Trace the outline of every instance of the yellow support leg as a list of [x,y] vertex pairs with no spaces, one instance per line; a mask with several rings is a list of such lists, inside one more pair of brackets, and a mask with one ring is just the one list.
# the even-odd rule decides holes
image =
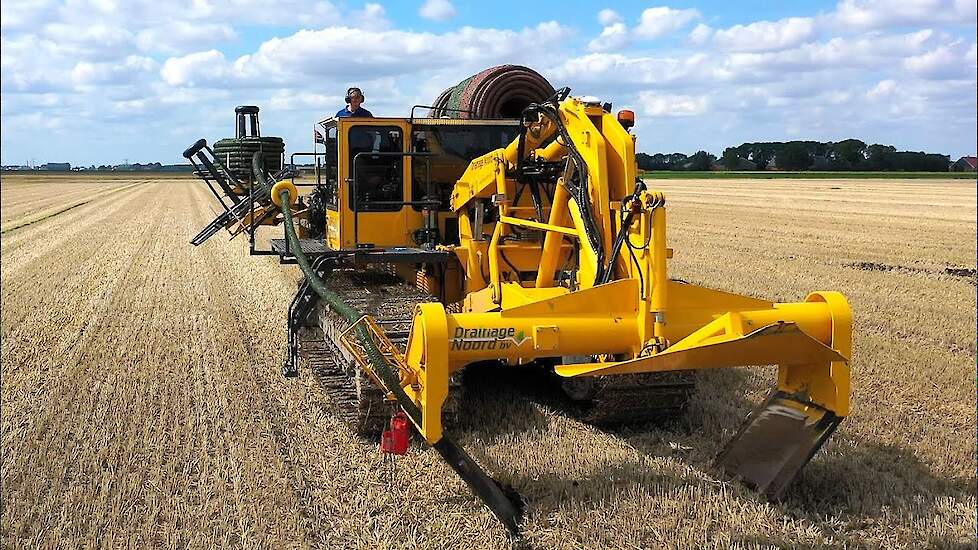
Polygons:
[[405,388],[406,393],[418,404],[422,415],[422,422],[419,430],[429,444],[433,444],[440,440],[443,435],[441,413],[443,404],[448,394],[449,381],[448,338],[447,317],[443,306],[439,302],[419,304],[416,309],[414,319],[409,337],[405,359],[408,366],[417,377],[417,384]]

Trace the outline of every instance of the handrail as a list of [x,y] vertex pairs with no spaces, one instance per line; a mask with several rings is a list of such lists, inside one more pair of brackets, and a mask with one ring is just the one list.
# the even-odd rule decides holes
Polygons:
[[415,117],[414,113],[416,108],[425,108],[429,110],[429,111],[437,109],[442,111],[461,112],[468,113],[469,115],[473,115],[475,111],[470,110],[454,108],[442,107],[438,107],[430,105],[417,104],[412,106],[410,113],[410,120],[412,124]]
[[[311,156],[315,158],[322,156],[326,156],[330,153],[328,152],[293,152],[290,156],[290,166],[295,167],[295,156]],[[309,187],[319,185],[320,182],[317,178],[317,182],[315,184],[303,183],[296,184],[293,175],[292,179],[292,183],[298,187]]]

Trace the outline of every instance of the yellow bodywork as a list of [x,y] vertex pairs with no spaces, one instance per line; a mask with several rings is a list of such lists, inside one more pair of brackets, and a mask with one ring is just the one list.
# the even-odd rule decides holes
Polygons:
[[[602,106],[569,98],[556,108],[563,129],[546,117],[528,121],[523,145],[519,141],[474,160],[455,186],[450,203],[459,221],[460,245],[445,247],[455,253],[464,271],[464,297],[458,312],[448,312],[441,303],[424,303],[417,307],[405,354],[392,356],[406,392],[423,412],[419,430],[430,444],[442,438],[441,408],[448,392],[449,376],[471,362],[497,359],[516,364],[541,358],[592,357],[592,362],[556,366],[557,374],[566,377],[593,376],[760,365],[778,365],[778,388],[816,418],[827,411],[841,417],[849,414],[849,362],[851,355],[851,312],[845,297],[837,292],[815,292],[799,303],[776,303],[669,280],[666,263],[673,253],[666,245],[666,199],[659,191],[636,189],[635,138]],[[585,179],[567,170],[541,208],[532,204],[526,192],[518,199],[514,167],[523,157],[555,161],[569,156],[570,144],[586,166],[586,195],[563,178]],[[628,247],[602,265],[601,250],[610,251],[627,213],[631,222],[624,234]],[[564,277],[573,270],[576,280]]]

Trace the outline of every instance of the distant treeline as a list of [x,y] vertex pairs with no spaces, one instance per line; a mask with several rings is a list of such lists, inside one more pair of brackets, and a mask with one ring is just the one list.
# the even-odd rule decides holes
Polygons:
[[869,145],[858,139],[848,139],[838,142],[796,141],[782,142],[754,142],[726,148],[720,158],[705,151],[699,151],[691,155],[680,153],[637,154],[638,167],[643,170],[681,170],[700,171],[721,169],[738,170],[772,170],[859,171],[925,171],[948,172],[951,162],[947,155],[921,152],[897,151],[894,146],[877,144]]
[[186,164],[164,164],[157,162],[141,164],[141,163],[109,165],[74,166],[66,162],[51,162],[35,166],[27,165],[6,165],[0,166],[0,170],[5,172],[22,171],[55,171],[59,172],[78,171],[113,171],[130,172],[135,171],[158,172],[189,172],[193,170],[193,166]]
[[150,171],[175,172],[192,171],[193,166],[186,164],[163,164],[158,162],[143,164],[139,163],[115,165],[101,165],[97,166],[93,165],[86,168],[82,167],[77,168],[80,170],[117,171]]

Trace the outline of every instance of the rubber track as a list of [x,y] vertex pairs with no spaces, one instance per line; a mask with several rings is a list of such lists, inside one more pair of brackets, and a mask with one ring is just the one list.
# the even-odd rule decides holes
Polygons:
[[[376,435],[385,428],[393,408],[389,403],[385,403],[383,393],[357,365],[338,337],[349,324],[337,315],[331,314],[321,302],[316,311],[316,326],[306,328],[300,335],[300,358],[315,375],[338,407],[340,418],[355,432],[364,436]],[[695,389],[695,374],[688,371],[663,373],[651,373],[597,377],[591,397],[586,401],[576,402],[573,411],[577,417],[586,422],[602,426],[610,426],[658,421],[678,416],[684,412]],[[326,282],[348,305],[374,318],[392,341],[403,352],[406,345],[416,303],[436,301],[434,297],[390,274],[375,270],[366,271],[338,270],[330,273]],[[461,382],[461,372],[450,379],[449,397],[443,408],[443,421],[450,426],[456,419],[464,388]]]
[[[384,394],[359,367],[340,340],[340,335],[348,326],[347,322],[320,302],[315,313],[317,326],[306,327],[300,334],[300,359],[314,374],[338,407],[340,419],[359,435],[374,436],[385,428],[395,407],[384,401]],[[345,303],[366,315],[371,315],[384,330],[390,340],[403,352],[406,345],[416,303],[435,301],[434,297],[390,274],[372,270],[365,271],[337,270],[326,276],[326,283]],[[463,389],[460,374],[451,377],[448,398],[443,407],[443,421],[450,426],[456,419]]]
[[695,389],[695,373],[691,371],[678,371],[676,372],[632,374],[599,377],[595,382],[596,392],[588,401],[579,404],[579,417],[586,422],[598,425],[609,426],[659,421],[678,416],[684,412]]

